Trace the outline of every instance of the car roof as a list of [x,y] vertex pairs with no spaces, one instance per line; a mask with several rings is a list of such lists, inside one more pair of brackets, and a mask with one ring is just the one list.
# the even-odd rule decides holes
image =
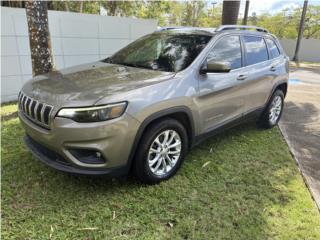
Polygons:
[[254,26],[238,25],[221,25],[220,27],[216,28],[210,28],[190,27],[163,27],[158,29],[158,32],[166,31],[174,33],[196,34],[207,35],[211,36],[215,35],[219,33],[222,33],[229,32],[227,33],[234,32],[246,34],[264,35],[266,34],[271,35],[267,30],[261,27]]

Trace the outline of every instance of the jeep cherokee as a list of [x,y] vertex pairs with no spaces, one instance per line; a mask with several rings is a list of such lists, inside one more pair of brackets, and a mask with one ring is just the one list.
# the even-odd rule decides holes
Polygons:
[[19,103],[19,117],[26,132],[25,142],[32,153],[49,166],[62,171],[80,174],[89,174],[93,175],[106,174],[113,176],[125,175],[132,170],[141,181],[147,183],[156,183],[169,178],[175,174],[181,165],[189,149],[207,136],[211,136],[221,130],[249,119],[256,119],[259,125],[265,128],[270,128],[276,125],[280,119],[287,90],[288,72],[289,66],[287,57],[276,38],[265,29],[256,27],[224,25],[215,30],[198,28],[190,28],[162,29],[138,39],[106,59],[96,62],[77,66],[35,77],[24,85],[18,97]]

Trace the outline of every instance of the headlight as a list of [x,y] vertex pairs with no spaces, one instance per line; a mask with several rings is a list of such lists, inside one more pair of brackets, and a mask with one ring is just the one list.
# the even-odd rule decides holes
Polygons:
[[126,102],[122,102],[120,103],[101,106],[82,108],[64,108],[59,111],[57,115],[59,117],[69,118],[77,122],[95,122],[104,121],[112,119],[119,117],[125,112],[127,104]]

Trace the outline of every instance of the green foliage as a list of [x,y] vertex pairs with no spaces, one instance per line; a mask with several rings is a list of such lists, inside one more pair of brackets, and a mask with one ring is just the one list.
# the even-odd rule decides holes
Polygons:
[[[84,13],[99,14],[100,7],[105,8],[109,16],[124,16],[143,18],[150,18],[157,19],[159,26],[185,26],[208,27],[216,27],[221,24],[222,4],[221,2],[213,6],[210,1],[143,1],[87,1],[83,2],[82,11]],[[296,38],[300,21],[302,8],[297,8],[283,9],[282,11],[272,15],[268,13],[264,13],[258,16],[254,15],[248,17],[248,24],[261,26],[266,28],[280,38]],[[320,38],[320,6],[309,5],[308,10],[306,15],[304,37],[307,38]],[[52,1],[50,4],[50,9],[66,11],[67,8],[69,11],[80,12],[80,8],[81,2],[77,1]],[[238,19],[240,24],[242,19]]]
[[320,6],[309,6],[308,10],[306,14],[305,26],[304,37],[309,38],[316,38],[320,39]]
[[100,3],[100,6],[106,9],[109,16],[124,16],[122,17],[131,16],[137,16],[141,7],[143,3],[142,1],[102,1],[98,3]]
[[[113,180],[102,177],[74,176],[53,170],[32,157],[25,147],[22,139],[24,132],[16,115],[2,122],[2,133],[1,206],[1,239],[8,239],[284,239],[320,239],[320,216],[298,170],[278,129],[260,131],[253,125],[244,125],[207,140],[192,150],[176,176],[170,180],[153,186],[142,185],[130,177],[127,181]],[[16,108],[11,104],[3,107],[2,115],[13,114]]]
[[166,13],[170,11],[170,2],[162,1],[145,1],[138,7],[140,8],[137,12],[137,17],[140,18],[145,18],[149,19],[153,18],[158,20],[158,24],[161,26],[166,25]]
[[[248,23],[254,25],[258,25],[266,28],[275,35],[280,38],[293,38],[291,39],[297,38],[300,21],[302,8],[295,8],[293,9],[284,9],[283,11],[273,15],[266,13],[262,14],[257,17],[253,16],[249,17]],[[305,25],[304,38],[320,38],[320,6],[310,5],[308,8],[305,21]]]

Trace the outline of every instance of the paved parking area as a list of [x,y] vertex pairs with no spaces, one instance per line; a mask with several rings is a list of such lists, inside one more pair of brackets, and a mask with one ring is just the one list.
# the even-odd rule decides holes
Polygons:
[[292,68],[290,76],[288,94],[285,103],[285,107],[283,115],[279,125],[282,132],[298,164],[313,197],[319,209],[320,209],[320,67],[316,67],[312,68]]

